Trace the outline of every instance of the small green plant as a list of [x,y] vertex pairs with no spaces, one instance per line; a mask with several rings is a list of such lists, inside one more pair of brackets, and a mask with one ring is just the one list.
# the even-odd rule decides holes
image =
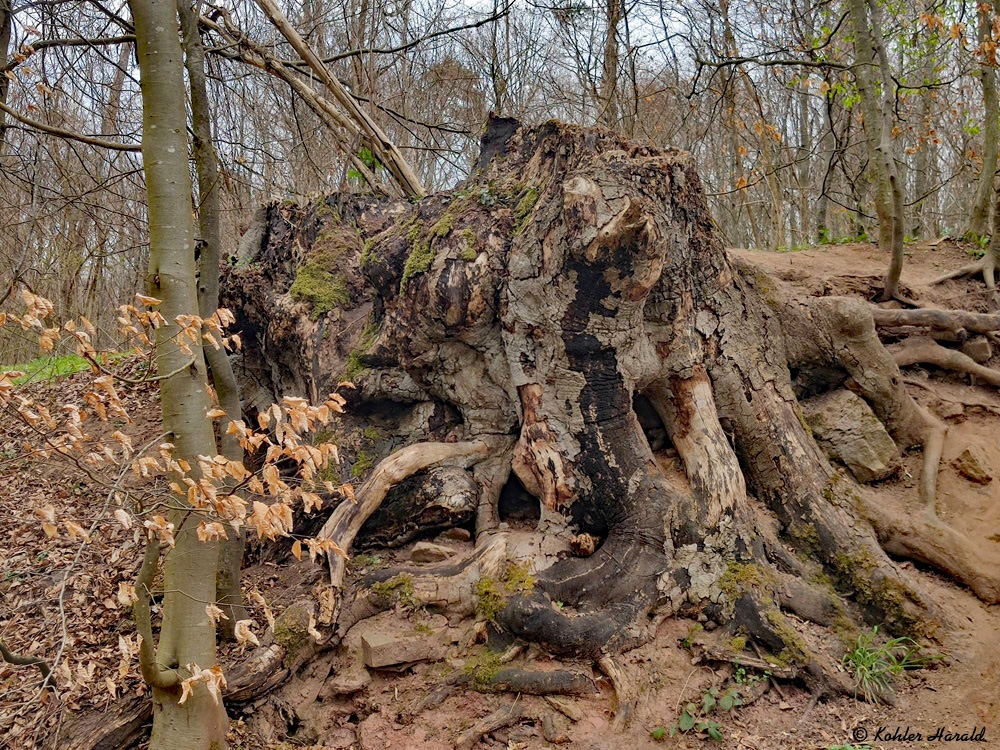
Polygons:
[[680,640],[680,643],[683,648],[690,650],[694,644],[694,640],[699,633],[703,631],[703,625],[696,623],[689,627],[686,637]]
[[973,243],[972,246],[966,248],[967,253],[974,258],[980,258],[985,255],[990,243],[990,235],[977,235],[971,234],[967,236],[968,240]]
[[893,684],[897,676],[906,670],[921,668],[927,665],[930,659],[919,654],[919,647],[913,639],[906,637],[893,638],[880,645],[876,643],[878,636],[878,626],[874,626],[870,632],[864,632],[859,635],[855,644],[842,658],[842,663],[854,677],[856,698],[859,692],[867,701],[874,704],[879,702],[885,695],[894,691]]
[[771,671],[767,670],[760,674],[748,670],[744,666],[737,664],[733,677],[733,679],[738,685],[750,687],[763,679],[767,679],[771,677]]
[[488,185],[482,188],[477,197],[480,204],[488,208],[495,206],[499,200],[493,190],[493,185],[492,181],[489,181]]
[[363,570],[377,566],[380,562],[379,557],[373,554],[359,554],[351,557],[347,564],[348,569],[353,570]]
[[[383,167],[380,161],[376,158],[368,147],[362,147],[357,155],[361,162],[372,172],[376,172]],[[347,170],[347,175],[349,179],[361,184],[365,184],[365,179],[363,173],[358,169],[352,168]]]
[[669,728],[658,727],[650,733],[653,739],[661,741],[668,736],[673,737],[679,734],[692,735],[717,741],[723,741],[723,726],[709,717],[721,711],[728,711],[743,704],[738,689],[732,687],[722,692],[717,688],[707,688],[701,695],[699,701],[685,704],[677,721],[671,723]]

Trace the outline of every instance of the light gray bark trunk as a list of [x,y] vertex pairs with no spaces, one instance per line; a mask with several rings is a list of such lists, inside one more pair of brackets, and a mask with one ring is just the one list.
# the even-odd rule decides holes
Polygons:
[[[875,173],[875,204],[879,222],[879,246],[890,255],[890,264],[886,277],[882,299],[889,299],[898,295],[898,286],[904,258],[904,205],[901,183],[895,161],[893,132],[893,81],[882,37],[880,10],[877,3],[864,0],[850,0],[849,7],[853,31],[856,63],[854,71],[861,101],[870,166]],[[876,68],[882,80],[876,84],[875,74]]]
[[[8,58],[13,22],[13,15],[12,0],[0,0],[0,62],[6,65]],[[6,133],[6,113],[0,110],[0,155],[3,155]],[[0,76],[0,103],[6,104],[9,87],[9,80],[4,76]]]
[[[176,4],[151,0],[130,0],[136,33],[143,105],[143,158],[147,190],[150,239],[150,261],[147,284],[149,294],[162,300],[160,310],[167,322],[156,331],[156,357],[158,372],[166,378],[160,382],[163,427],[175,447],[174,455],[197,467],[199,455],[215,455],[216,447],[212,421],[206,416],[211,406],[205,362],[199,343],[190,344],[193,356],[178,348],[176,316],[199,313],[195,261],[195,230],[191,208],[191,181],[188,167],[183,56],[179,36]],[[144,664],[144,674],[162,672],[175,676],[153,685],[154,720],[151,741],[152,750],[218,750],[226,745],[227,718],[221,703],[215,702],[201,681],[182,706],[176,674],[184,675],[190,664],[205,670],[217,665],[215,627],[204,607],[216,599],[217,544],[200,542],[195,532],[201,515],[188,509],[186,496],[176,496],[168,517],[175,527],[176,546],[164,553],[162,619],[154,666]]]
[[[179,0],[178,6],[184,40],[185,60],[191,93],[192,122],[194,134],[194,152],[198,185],[198,212],[201,246],[199,269],[199,310],[202,318],[210,318],[219,307],[219,279],[222,250],[220,192],[219,188],[220,174],[212,135],[211,114],[205,75],[204,51],[194,10],[187,0]],[[238,437],[227,432],[230,421],[243,418],[239,390],[229,357],[224,349],[208,345],[204,349],[219,405],[226,415],[218,421],[219,452],[229,460],[243,462],[244,455]],[[233,639],[236,622],[247,617],[240,588],[240,574],[247,533],[243,527],[239,532],[229,531],[229,538],[220,542],[217,588],[217,601],[229,619],[220,620],[220,632],[226,639]]]
[[[984,117],[982,130],[984,147],[983,154],[983,165],[978,180],[969,225],[969,233],[976,238],[989,234],[989,219],[998,159],[998,147],[1000,147],[1000,103],[998,97],[995,62],[984,52],[980,64],[979,75],[983,90]],[[980,45],[992,39],[992,13],[979,12],[978,39]]]

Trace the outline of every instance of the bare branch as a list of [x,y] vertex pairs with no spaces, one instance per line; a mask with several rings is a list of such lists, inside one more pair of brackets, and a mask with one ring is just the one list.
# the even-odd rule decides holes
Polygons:
[[394,144],[345,87],[332,75],[323,62],[294,28],[273,0],[257,0],[258,4],[276,27],[317,76],[323,82],[367,139],[374,154],[390,172],[406,193],[412,197],[422,197],[426,192],[419,179]]
[[141,147],[136,144],[120,143],[78,133],[37,121],[22,115],[0,101],[0,111],[4,112],[23,124],[31,128],[50,135],[83,143],[93,146],[113,150],[131,152],[141,152]]
[[52,684],[50,679],[51,671],[47,661],[39,657],[27,656],[21,655],[10,651],[2,639],[0,639],[0,657],[7,663],[17,666],[37,666],[45,683]]

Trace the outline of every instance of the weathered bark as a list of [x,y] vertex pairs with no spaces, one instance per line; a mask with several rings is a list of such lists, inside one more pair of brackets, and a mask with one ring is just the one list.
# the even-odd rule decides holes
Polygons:
[[[182,351],[177,342],[177,316],[197,314],[198,299],[195,275],[195,232],[191,208],[191,182],[188,170],[183,56],[177,29],[177,5],[146,0],[130,0],[135,25],[143,104],[143,160],[147,186],[150,241],[150,261],[147,282],[148,293],[162,300],[161,311],[167,323],[156,330],[156,365],[163,378],[160,383],[163,427],[175,447],[175,456],[197,467],[199,455],[214,455],[216,447],[212,421],[205,416],[211,407],[205,363],[199,344],[191,344],[191,355]],[[213,750],[225,747],[227,718],[224,710],[201,682],[182,706],[179,681],[191,664],[206,670],[216,665],[215,626],[206,613],[205,604],[216,600],[215,581],[218,545],[200,542],[196,534],[199,514],[188,508],[185,495],[175,497],[167,519],[174,524],[176,546],[165,552],[163,566],[163,617],[155,656],[152,652],[148,605],[142,623],[136,607],[137,621],[144,634],[142,661],[143,675],[152,686],[154,717],[151,745],[154,750],[179,748]],[[148,601],[147,582],[151,582],[160,555],[158,541],[150,541],[139,582],[140,601]]]
[[[844,689],[843,679],[782,614],[783,609],[825,625],[859,618],[899,632],[928,632],[941,614],[883,548],[932,563],[963,581],[989,602],[1000,598],[1000,572],[980,561],[973,545],[937,520],[933,512],[938,449],[944,428],[906,393],[897,365],[879,341],[868,303],[845,298],[785,299],[767,275],[726,255],[713,227],[691,157],[632,143],[608,132],[550,123],[485,135],[491,154],[467,183],[415,203],[347,195],[306,206],[273,207],[260,255],[227,278],[224,290],[245,334],[248,370],[261,380],[302,394],[323,393],[350,371],[349,419],[372,419],[408,446],[380,461],[358,491],[359,504],[339,510],[324,533],[345,547],[390,484],[444,459],[467,469],[480,488],[476,553],[469,561],[437,568],[443,587],[435,590],[433,572],[414,570],[414,595],[443,607],[467,594],[469,567],[485,549],[530,566],[533,580],[480,571],[497,597],[478,591],[480,612],[502,634],[539,643],[555,653],[605,658],[650,638],[652,616],[700,610],[727,628],[743,628],[764,650],[785,655],[791,668],[818,689]],[[864,490],[833,469],[814,442],[798,408],[795,388],[814,389],[846,385],[865,398],[900,446],[923,445],[928,456],[918,495],[904,508],[870,503]],[[305,265],[325,256],[329,272],[342,274],[343,305],[312,319],[309,300],[295,302],[288,293],[297,272],[291,248],[316,245]],[[539,505],[537,528],[504,538],[497,505],[508,469]],[[652,406],[685,466],[686,486],[667,481],[634,408],[636,393]],[[456,413],[443,441],[429,414]],[[808,582],[824,570],[838,584],[837,592]],[[349,606],[362,616],[376,605],[366,593]],[[335,587],[344,579],[336,557],[331,570]]]

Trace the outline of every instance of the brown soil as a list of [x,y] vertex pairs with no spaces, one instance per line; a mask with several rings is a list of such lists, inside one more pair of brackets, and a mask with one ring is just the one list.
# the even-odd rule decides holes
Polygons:
[[[782,682],[750,705],[712,714],[724,734],[722,742],[688,736],[655,740],[649,733],[676,721],[685,702],[698,702],[705,689],[732,684],[733,667],[716,663],[696,663],[690,643],[713,638],[693,620],[665,619],[652,643],[625,654],[619,662],[641,691],[635,715],[625,732],[615,731],[615,695],[609,683],[592,664],[557,664],[531,648],[514,663],[532,669],[568,668],[592,676],[597,689],[592,695],[563,698],[579,715],[575,722],[538,697],[460,692],[403,726],[396,718],[452,671],[465,669],[484,653],[471,621],[452,621],[420,611],[397,609],[358,624],[339,647],[267,697],[234,712],[233,748],[313,747],[318,748],[453,748],[459,734],[498,708],[517,705],[527,718],[550,712],[572,748],[627,748],[826,749],[868,735],[871,748],[970,747],[968,742],[927,740],[935,731],[966,732],[985,727],[985,741],[970,746],[1000,748],[1000,612],[932,571],[915,571],[951,621],[936,647],[944,657],[935,668],[909,672],[897,681],[896,706],[877,706],[845,698],[817,702],[796,684]],[[68,580],[66,654],[73,686],[40,708],[32,700],[37,681],[34,669],[0,667],[0,747],[33,748],[48,729],[81,709],[108,708],[114,698],[142,690],[134,660],[120,669],[119,635],[134,641],[134,627],[114,601],[118,582],[132,580],[137,562],[132,534],[111,523],[100,525]],[[15,459],[24,434],[9,423],[0,428],[0,448],[8,458],[0,462],[0,538],[7,540],[0,549],[0,635],[12,649],[52,656],[64,641],[58,602],[62,581],[81,543],[62,536],[49,541],[32,514],[34,506],[56,505],[60,516],[89,527],[105,500],[101,489]],[[938,515],[1000,557],[1000,478],[979,486],[960,476],[949,462],[973,443],[986,450],[993,473],[1000,473],[1000,396],[994,388],[969,384],[967,377],[909,367],[906,376],[925,385],[911,386],[914,397],[948,420],[949,430],[938,488]],[[886,261],[872,245],[826,246],[796,253],[734,252],[765,267],[793,293],[876,295]],[[903,277],[903,293],[927,305],[987,312],[988,299],[979,281],[962,279],[929,288],[929,280],[969,260],[967,251],[949,242],[911,247]],[[429,635],[448,644],[444,661],[417,664],[400,672],[366,670],[360,661],[360,639],[365,632]],[[259,563],[245,572],[244,585],[258,589],[276,613],[296,599],[296,584],[316,577],[310,563],[290,564]],[[542,736],[541,723],[528,719],[486,736],[476,748],[553,748]],[[865,491],[915,504],[920,454],[904,455],[900,474]],[[407,559],[406,549],[356,559],[352,575]],[[924,740],[882,741],[874,737],[880,727],[923,734]],[[155,419],[126,429],[138,445],[156,436]],[[130,405],[134,413],[156,414],[152,393],[142,393]],[[78,377],[48,387],[43,397],[55,403]],[[837,662],[844,647],[835,635],[817,630]],[[681,471],[670,470],[670,481],[684,481]],[[1000,355],[989,364],[1000,368]]]

